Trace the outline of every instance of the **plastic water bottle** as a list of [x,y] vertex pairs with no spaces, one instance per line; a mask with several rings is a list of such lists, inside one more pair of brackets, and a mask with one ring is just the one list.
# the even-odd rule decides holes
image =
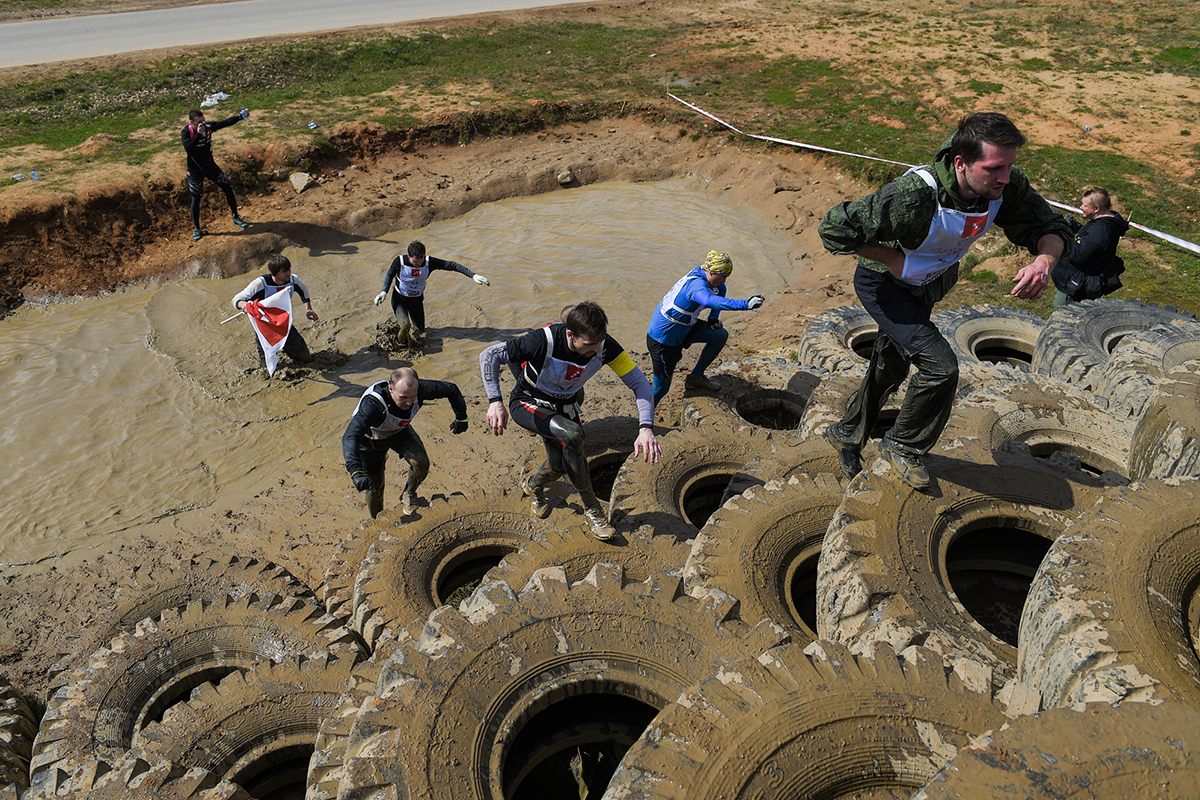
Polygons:
[[307,127],[311,130],[315,130],[317,127],[317,123],[315,122],[310,122]]
[[1090,129],[1090,125],[1085,125],[1085,131],[1090,132],[1091,128]]
[[31,170],[31,178],[33,181],[37,181],[40,179],[36,170]]
[[249,113],[247,107],[242,107],[240,114],[242,119],[248,119]]

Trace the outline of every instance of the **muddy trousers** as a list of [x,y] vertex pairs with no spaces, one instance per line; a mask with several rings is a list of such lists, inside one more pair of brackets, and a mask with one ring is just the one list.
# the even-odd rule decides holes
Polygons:
[[557,409],[537,405],[531,401],[514,398],[510,403],[510,414],[513,422],[525,429],[542,436],[548,459],[529,479],[529,483],[536,489],[556,480],[565,474],[579,492],[585,508],[601,507],[593,490],[584,445],[583,429],[575,405]]
[[404,493],[413,495],[427,476],[430,468],[430,462],[422,440],[410,427],[401,432],[385,439],[367,441],[358,445],[358,453],[364,470],[374,483],[378,490],[363,492],[369,514],[373,519],[382,511],[385,482],[385,469],[388,452],[393,451],[408,462],[409,468]]
[[[298,363],[310,363],[313,359],[310,350],[304,338],[293,325],[289,331],[288,336],[283,348],[283,352]],[[256,334],[255,341],[260,360],[265,363],[265,356],[261,344]]]
[[423,296],[413,297],[407,297],[394,290],[391,294],[391,302],[393,313],[400,327],[398,338],[403,343],[408,343],[410,339],[418,339],[423,335],[425,328],[425,314],[423,304]]
[[673,373],[682,357],[684,349],[697,341],[704,344],[696,364],[692,371],[693,375],[702,376],[705,371],[717,358],[728,340],[728,331],[723,328],[712,329],[706,321],[699,321],[694,324],[682,343],[674,346],[662,344],[647,334],[647,346],[652,364],[653,379],[652,383],[653,403],[655,407],[669,391],[673,381]]
[[203,185],[205,177],[215,182],[223,190],[232,216],[237,216],[238,212],[236,199],[231,185],[228,179],[222,171],[218,169],[215,174],[195,175],[189,171],[187,179],[190,197],[190,210],[194,228],[200,228],[200,207],[203,194]]

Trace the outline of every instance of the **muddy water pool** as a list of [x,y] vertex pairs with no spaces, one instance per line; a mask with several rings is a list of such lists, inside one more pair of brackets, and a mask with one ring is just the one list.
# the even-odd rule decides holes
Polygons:
[[[229,299],[264,269],[248,264],[246,274],[223,280],[187,280],[50,305],[28,304],[0,322],[0,376],[6,388],[0,407],[0,564],[25,564],[84,547],[102,552],[134,535],[140,525],[213,502],[216,498],[317,447],[340,459],[337,441],[364,386],[400,365],[413,364],[424,377],[454,380],[470,399],[483,399],[477,360],[482,347],[553,320],[563,305],[583,299],[597,300],[610,316],[610,332],[631,351],[644,353],[646,326],[654,306],[668,288],[711,249],[726,250],[735,262],[728,295],[740,298],[783,291],[795,269],[789,236],[772,229],[753,211],[727,202],[700,179],[684,178],[653,184],[606,184],[484,205],[459,218],[325,249],[294,248],[284,251],[308,286],[321,320],[311,324],[297,302],[297,324],[317,358],[311,369],[292,366],[285,357],[276,378],[265,381],[245,319],[219,324],[234,312]],[[426,289],[428,341],[422,353],[389,350],[390,308],[371,304],[391,260],[415,237],[425,242],[430,254],[462,262],[492,280],[487,288],[454,273],[435,272]],[[473,424],[482,424],[482,406],[472,406]],[[726,311],[727,325],[740,315]]]

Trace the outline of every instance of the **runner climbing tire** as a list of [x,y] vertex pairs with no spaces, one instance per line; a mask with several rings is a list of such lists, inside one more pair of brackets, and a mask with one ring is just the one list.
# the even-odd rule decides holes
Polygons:
[[1131,441],[1130,476],[1136,480],[1200,476],[1200,369],[1190,364],[1173,369],[1158,387],[1155,399],[1149,405],[1138,423]]
[[1156,396],[1158,386],[1170,371],[1178,367],[1200,359],[1200,322],[1192,320],[1178,320],[1125,336],[1116,347],[1109,361],[1100,369],[1096,384],[1096,393],[1108,399],[1114,412],[1138,420]]
[[51,697],[32,751],[31,773],[54,769],[70,772],[77,765],[93,758],[110,759],[118,757],[129,747],[136,732],[161,715],[193,687],[247,668],[256,660],[304,657],[323,651],[352,661],[367,656],[357,636],[327,613],[314,598],[251,595],[243,598],[192,602],[183,608],[164,611],[155,619],[144,620],[131,632],[121,633],[69,675],[66,684]]
[[1078,518],[1072,528],[1051,547],[1033,581],[1021,621],[1019,674],[1022,680],[1040,690],[1048,709],[1083,702],[1155,701],[1179,697],[1194,705],[1200,702],[1200,666],[1196,646],[1200,632],[1200,527],[1195,510],[1200,506],[1200,484],[1192,478],[1170,483],[1150,481],[1111,491],[1096,506]]
[[833,474],[798,475],[748,490],[716,511],[694,540],[683,573],[686,591],[699,598],[713,588],[739,598],[741,618],[751,621],[768,617],[791,631],[793,641],[806,644],[817,638],[815,605],[817,562],[825,532],[843,497],[843,481]]
[[1094,391],[1098,372],[1108,361],[1117,345],[1125,336],[1176,320],[1193,320],[1193,316],[1170,308],[1126,300],[1098,299],[1068,304],[1053,313],[1038,338],[1033,360],[1033,371],[1038,374],[1062,379]]
[[52,696],[62,684],[59,676],[83,664],[89,655],[105,645],[121,632],[132,630],[140,620],[155,617],[167,609],[183,606],[197,600],[238,599],[252,595],[263,596],[274,594],[282,596],[312,597],[312,590],[283,567],[268,561],[232,555],[219,561],[208,558],[190,559],[171,569],[153,569],[141,571],[119,590],[121,599],[114,613],[102,621],[87,628],[83,636],[72,643],[70,653],[62,656],[48,671],[50,685],[47,694]]
[[855,305],[830,309],[815,316],[806,327],[801,337],[799,348],[799,362],[833,374],[852,373],[860,377],[865,370],[878,333],[878,325],[863,307]]
[[818,564],[817,603],[818,635],[845,644],[857,653],[881,640],[899,649],[918,643],[936,650],[946,658],[970,657],[989,667],[1002,682],[1013,676],[1017,659],[1017,625],[1027,586],[1046,550],[1076,516],[1098,498],[1102,484],[1090,475],[1016,453],[991,453],[973,441],[961,440],[951,448],[924,457],[933,482],[926,491],[913,490],[896,479],[886,461],[878,460],[852,481],[826,535]]
[[132,754],[111,762],[95,758],[81,765],[70,775],[57,770],[44,773],[22,800],[148,800],[251,800],[251,796],[242,788],[201,769],[188,769],[164,760],[151,762]]
[[898,654],[884,644],[874,644],[869,653],[854,655],[838,644],[817,642],[804,649],[795,644],[781,646],[691,688],[659,714],[625,756],[604,795],[605,800],[700,800],[736,797],[822,798],[877,797],[908,797],[973,738],[1006,722],[1004,707],[995,697],[986,669],[963,659],[954,670],[943,667],[941,654],[916,646]]
[[16,688],[0,674],[0,792],[10,785],[15,787],[16,793],[28,787],[31,750],[38,729],[38,723],[33,713]]
[[308,767],[320,726],[331,714],[352,677],[354,660],[324,656],[280,662],[257,661],[244,672],[233,672],[218,683],[202,683],[193,690],[189,699],[168,709],[161,720],[149,724],[134,736],[133,751],[149,760],[166,759],[185,766],[202,768],[246,789],[253,796],[295,794],[306,785]]
[[649,464],[633,456],[626,460],[614,483],[610,522],[619,529],[631,530],[649,524],[656,532],[690,540],[720,503],[730,479],[766,444],[766,437],[751,429],[734,436],[713,437],[709,432],[694,429],[670,431],[659,439],[663,454],[658,464]]
[[1151,797],[1161,800],[1184,800],[1200,796],[1200,711],[1183,704],[1124,703],[1117,707],[1097,702],[1082,709],[1056,709],[1010,721],[1002,727],[979,738],[961,751],[914,796],[912,800],[969,800],[984,797],[994,800],[1054,800],[1070,797],[1102,798],[1110,800]]
[[611,743],[590,723],[609,722],[621,732],[646,723],[689,685],[761,653],[786,639],[782,630],[767,622],[752,628],[731,615],[737,601],[717,594],[703,601],[682,594],[679,579],[659,572],[644,583],[626,583],[620,567],[600,564],[582,581],[569,585],[561,568],[541,569],[519,594],[500,581],[485,583],[458,609],[443,606],[432,614],[419,641],[401,644],[385,668],[374,694],[380,699],[364,704],[353,727],[338,797],[411,796],[500,800],[517,796],[516,778],[552,768],[563,753],[556,743],[573,740],[577,746],[604,748]]
[[1029,372],[1039,336],[1045,325],[1045,319],[1022,310],[992,305],[975,305],[942,311],[933,315],[931,320],[947,340],[958,358],[960,366],[970,364],[987,369],[998,369],[1008,372]]
[[481,579],[485,573],[526,542],[544,539],[555,533],[561,514],[546,520],[530,516],[530,500],[518,490],[492,493],[476,492],[469,498],[459,494],[447,498],[435,497],[418,521],[382,531],[363,561],[355,582],[353,624],[371,647],[387,629],[397,636],[415,622],[419,624],[437,607],[446,604],[458,588]]

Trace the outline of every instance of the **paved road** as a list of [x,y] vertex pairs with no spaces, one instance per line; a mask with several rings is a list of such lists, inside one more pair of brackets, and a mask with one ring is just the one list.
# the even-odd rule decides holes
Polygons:
[[374,0],[248,0],[238,2],[147,11],[60,18],[0,24],[0,68],[29,65],[153,49],[227,42],[272,35],[303,33],[535,7],[563,5],[577,0]]

